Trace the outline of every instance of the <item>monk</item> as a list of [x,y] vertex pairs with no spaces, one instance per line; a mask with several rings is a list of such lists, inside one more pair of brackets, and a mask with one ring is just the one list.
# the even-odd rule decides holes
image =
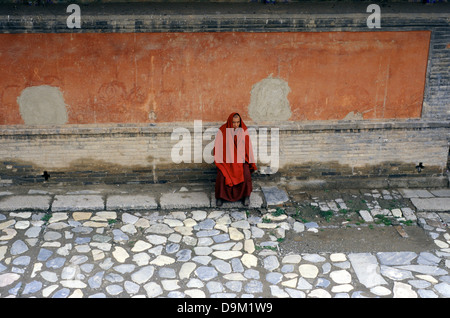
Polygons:
[[247,128],[239,114],[234,112],[230,114],[226,123],[221,126],[216,136],[214,148],[214,161],[217,168],[217,175],[215,187],[216,206],[221,206],[224,200],[234,202],[242,199],[245,206],[249,206],[249,198],[252,191],[252,186],[251,173],[257,170],[253,154],[252,146]]

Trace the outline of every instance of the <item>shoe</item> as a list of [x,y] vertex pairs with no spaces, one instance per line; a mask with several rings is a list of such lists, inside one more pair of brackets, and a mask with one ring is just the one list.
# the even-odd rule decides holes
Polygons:
[[247,196],[246,198],[245,196],[244,203],[243,202],[244,206],[249,206],[250,201],[249,203],[249,197]]
[[216,206],[220,207],[221,205],[222,207],[223,203],[222,199],[218,198],[220,199],[216,199]]

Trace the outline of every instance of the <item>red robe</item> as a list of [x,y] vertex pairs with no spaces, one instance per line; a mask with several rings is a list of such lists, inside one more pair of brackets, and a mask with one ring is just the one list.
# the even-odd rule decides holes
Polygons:
[[216,136],[214,150],[214,160],[218,169],[215,188],[215,195],[217,199],[220,198],[229,201],[236,201],[250,195],[252,191],[251,172],[257,170],[253,154],[251,141],[247,128],[241,117],[241,125],[239,129],[234,130],[232,124],[233,116],[238,113],[232,113],[225,124],[221,126]]

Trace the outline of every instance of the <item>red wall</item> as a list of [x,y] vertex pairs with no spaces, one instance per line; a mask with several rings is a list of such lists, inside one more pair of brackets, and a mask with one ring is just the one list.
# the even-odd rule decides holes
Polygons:
[[[290,120],[316,120],[343,119],[350,111],[363,113],[364,118],[420,118],[424,90],[430,35],[428,31],[406,32],[230,33],[119,33],[98,34],[0,34],[0,125],[23,124],[17,100],[23,89],[30,86],[47,85],[59,87],[63,94],[69,115],[68,124],[165,122],[202,120],[223,122],[231,111],[239,111],[247,121],[252,86],[271,75],[287,82],[291,90],[288,97],[292,113]],[[156,115],[156,120],[149,118],[149,113]]]

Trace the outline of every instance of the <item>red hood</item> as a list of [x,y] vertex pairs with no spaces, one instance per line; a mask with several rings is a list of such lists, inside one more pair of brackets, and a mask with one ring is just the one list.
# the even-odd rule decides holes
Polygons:
[[[243,163],[244,161],[250,164],[250,170],[256,170],[257,168],[255,164],[251,142],[247,127],[238,113],[234,112],[229,115],[226,123],[221,126],[216,136],[214,151],[214,158],[217,168],[220,169],[226,180],[227,185],[232,186],[240,183],[244,181],[243,170]],[[241,118],[241,129],[233,130],[233,118],[237,113]]]

